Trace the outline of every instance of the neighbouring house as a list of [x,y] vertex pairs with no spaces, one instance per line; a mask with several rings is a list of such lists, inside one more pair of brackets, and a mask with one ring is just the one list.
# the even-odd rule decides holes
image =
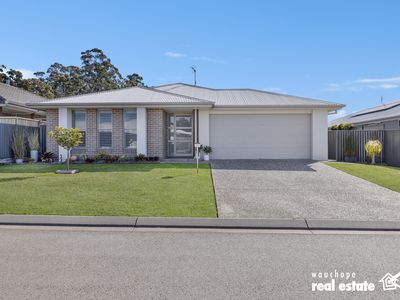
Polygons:
[[27,106],[27,103],[33,103],[42,102],[46,100],[46,98],[37,95],[20,88],[15,87],[4,83],[0,83],[0,116],[11,117],[20,117],[32,119],[45,119],[45,111],[36,109]]
[[338,124],[349,123],[353,124],[355,129],[362,130],[383,130],[400,129],[400,101],[397,101],[386,104],[384,104],[371,108],[356,112],[334,120],[330,122],[330,125],[334,125]]
[[[328,156],[327,130],[329,113],[334,113],[345,105],[341,104],[250,89],[214,89],[179,83],[150,88],[144,87],[135,87],[77,96],[54,99],[32,104],[34,108],[47,111],[47,132],[58,126],[79,128],[84,134],[83,144],[74,150],[74,154],[93,156],[102,151],[112,154],[133,156],[140,153],[149,156],[157,156],[162,159],[172,157],[194,157],[194,143],[212,146],[211,159],[303,159],[326,160]],[[47,139],[47,150],[66,158],[66,152],[52,140]]]

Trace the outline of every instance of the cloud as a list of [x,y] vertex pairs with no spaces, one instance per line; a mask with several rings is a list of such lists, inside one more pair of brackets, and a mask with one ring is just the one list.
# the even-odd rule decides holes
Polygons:
[[324,91],[351,91],[356,92],[367,89],[392,89],[400,87],[400,77],[389,77],[387,78],[364,78],[345,82],[341,83],[332,83],[328,84]]
[[202,61],[206,62],[217,63],[225,63],[225,61],[218,59],[216,59],[204,56],[194,56],[196,57],[191,57],[192,60]]
[[168,51],[164,53],[164,55],[172,58],[183,58],[187,56],[186,54],[174,52]]
[[19,71],[23,74],[23,78],[25,79],[30,78],[36,78],[35,74],[34,76],[35,71],[24,69],[16,69]]
[[284,90],[278,87],[267,87],[269,88],[265,88],[262,90],[269,92],[282,93],[286,93],[283,91]]

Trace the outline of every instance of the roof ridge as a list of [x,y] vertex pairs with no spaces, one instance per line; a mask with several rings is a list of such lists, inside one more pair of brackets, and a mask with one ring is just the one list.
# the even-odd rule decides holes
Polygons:
[[[296,96],[288,94],[282,93],[273,92],[269,91],[261,90],[253,88],[220,88],[218,89],[206,87],[195,85],[185,83],[177,82],[179,83],[174,83],[157,86],[156,88],[177,85],[181,85],[188,86],[194,88],[206,89],[209,90],[217,92],[220,91],[250,91],[279,96],[287,96],[293,98],[302,99],[310,101],[318,101],[326,103],[333,104],[341,105],[340,103],[334,102],[318,99],[311,98],[300,96]],[[177,88],[179,87],[174,87],[170,89],[172,90]],[[170,91],[169,89],[168,92]]]

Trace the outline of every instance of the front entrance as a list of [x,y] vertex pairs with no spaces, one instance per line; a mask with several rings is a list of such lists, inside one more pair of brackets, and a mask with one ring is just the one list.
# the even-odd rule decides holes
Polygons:
[[188,113],[170,113],[168,116],[168,157],[188,157],[193,156],[193,129],[192,114]]

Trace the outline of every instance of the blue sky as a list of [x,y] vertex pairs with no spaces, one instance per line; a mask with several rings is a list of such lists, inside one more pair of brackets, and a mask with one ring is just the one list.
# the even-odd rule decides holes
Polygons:
[[193,81],[190,66],[195,65],[198,70],[198,84],[216,88],[247,87],[339,102],[347,105],[343,114],[380,104],[381,95],[386,103],[400,98],[400,41],[398,31],[400,27],[400,1],[306,1],[161,1],[44,1],[7,1],[2,4],[2,24],[0,62],[8,67],[30,71],[46,70],[53,62],[78,65],[81,51],[97,47],[103,49],[123,74],[136,72],[142,75],[147,85],[156,85],[179,81],[189,83]]

